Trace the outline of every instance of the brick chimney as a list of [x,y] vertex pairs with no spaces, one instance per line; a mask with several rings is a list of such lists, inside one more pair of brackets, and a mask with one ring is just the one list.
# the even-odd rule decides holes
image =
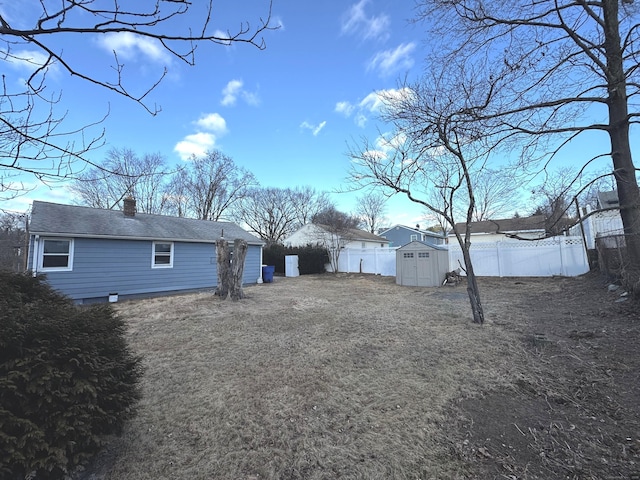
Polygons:
[[133,198],[129,196],[124,199],[124,205],[123,212],[126,217],[134,217],[136,212],[136,200]]

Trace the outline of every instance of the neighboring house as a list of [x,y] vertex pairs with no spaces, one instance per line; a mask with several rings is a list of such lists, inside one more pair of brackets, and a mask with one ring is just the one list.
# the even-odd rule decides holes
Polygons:
[[218,222],[136,213],[134,199],[125,199],[124,211],[109,210],[34,201],[30,226],[30,243],[28,267],[34,274],[45,274],[51,286],[79,303],[91,303],[122,298],[174,293],[215,287],[217,283],[217,266],[215,242],[223,235],[232,244],[236,238],[247,240],[248,246],[243,278],[243,284],[261,283],[262,241],[231,222]]
[[418,225],[414,228],[402,225],[396,225],[380,232],[379,235],[389,240],[391,247],[400,247],[408,244],[413,241],[418,241],[430,245],[441,245],[445,243],[445,237],[443,234],[434,232],[427,230],[421,230]]
[[[492,242],[508,240],[514,240],[513,235],[523,239],[540,239],[545,237],[545,217],[542,215],[535,215],[528,217],[523,217],[507,219],[488,220],[470,223],[471,243],[486,242]],[[464,235],[466,223],[457,223],[454,230]],[[453,231],[448,234],[448,243],[456,242],[455,235]]]
[[593,230],[596,237],[614,235],[620,235],[624,233],[624,229],[619,209],[619,202],[617,190],[610,191],[598,192],[598,210],[604,210],[594,214],[592,219],[593,223]]
[[382,237],[363,230],[355,229],[349,229],[337,235],[332,235],[330,228],[322,225],[314,224],[306,224],[291,235],[283,240],[283,245],[297,247],[309,244],[317,244],[325,246],[328,248],[357,248],[361,249],[372,248],[384,248],[389,247],[389,240]]

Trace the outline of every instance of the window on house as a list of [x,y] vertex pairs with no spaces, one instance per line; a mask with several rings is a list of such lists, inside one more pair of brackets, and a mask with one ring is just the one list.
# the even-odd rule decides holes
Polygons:
[[417,234],[413,234],[411,235],[410,236],[410,241],[417,241],[418,237],[418,235]]
[[365,242],[361,242],[361,248],[364,248],[362,249],[366,248],[366,244]]
[[172,268],[173,264],[173,242],[153,242],[153,253],[152,268]]
[[418,258],[429,258],[429,252],[418,252]]
[[403,254],[403,258],[414,258],[414,253],[412,252],[404,252]]
[[56,239],[46,238],[42,240],[42,245],[40,261],[40,267],[42,271],[68,271],[72,270],[73,260],[73,239]]

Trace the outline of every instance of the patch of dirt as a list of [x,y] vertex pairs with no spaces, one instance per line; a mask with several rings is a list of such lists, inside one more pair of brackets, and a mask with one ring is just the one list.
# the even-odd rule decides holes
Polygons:
[[[512,387],[465,399],[451,409],[451,429],[456,432],[452,450],[467,462],[477,463],[478,478],[513,479],[640,479],[640,412],[638,400],[640,396],[640,325],[637,305],[619,296],[622,291],[610,292],[596,273],[577,279],[554,279],[545,284],[537,280],[518,279],[504,280],[500,289],[494,280],[483,281],[484,303],[492,309],[509,297],[509,307],[501,310],[497,321],[503,328],[514,331],[521,340],[520,351],[514,358],[525,374]],[[533,282],[538,287],[526,295],[519,294]]]

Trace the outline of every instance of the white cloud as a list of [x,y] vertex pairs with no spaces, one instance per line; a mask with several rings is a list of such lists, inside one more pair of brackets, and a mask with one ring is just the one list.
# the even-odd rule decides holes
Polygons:
[[231,45],[230,36],[229,32],[226,32],[218,29],[214,31],[214,36],[218,38],[220,43],[223,45]]
[[368,16],[365,11],[365,7],[369,2],[369,0],[360,0],[358,3],[354,4],[343,14],[342,21],[341,30],[343,34],[359,35],[364,40],[378,39],[382,41],[388,39],[389,35],[390,20],[388,16],[384,14],[376,16]]
[[335,112],[339,113],[347,117],[351,116],[355,108],[350,102],[346,101],[336,103]]
[[199,131],[195,133],[185,136],[183,140],[179,141],[174,148],[174,151],[178,153],[183,160],[187,160],[193,155],[198,156],[202,156],[215,147],[217,140],[228,132],[228,130],[225,119],[219,113],[212,113],[203,115],[193,123],[197,126]]
[[305,121],[300,125],[301,128],[310,130],[314,136],[317,136],[320,132],[326,125],[327,121],[322,121],[320,124],[316,125],[310,124],[309,122]]
[[[31,72],[45,65],[49,57],[43,52],[35,50],[19,50],[21,51],[12,52],[7,56],[6,61],[15,68]],[[47,68],[51,70],[52,68],[57,70],[57,65],[55,62],[50,64]]]
[[234,106],[239,96],[248,104],[256,107],[260,102],[258,95],[248,91],[243,88],[243,80],[232,80],[227,83],[222,92],[223,96],[221,103],[224,106]]
[[158,41],[148,38],[136,35],[130,32],[122,32],[120,33],[113,33],[107,34],[100,38],[99,43],[103,48],[110,51],[114,51],[121,57],[127,59],[136,59],[140,55],[158,63],[167,64],[172,60],[169,54]]
[[376,70],[380,76],[388,76],[402,70],[408,70],[414,65],[414,61],[411,56],[416,46],[414,42],[405,44],[403,43],[394,49],[382,51],[376,54],[369,62],[367,66],[367,71]]
[[222,92],[223,94],[223,98],[221,104],[225,106],[230,106],[235,104],[237,99],[238,94],[242,88],[243,82],[239,80],[231,80],[224,88]]
[[212,113],[201,116],[195,123],[197,126],[214,134],[219,136],[227,133],[228,131],[226,121],[220,114],[216,113]]
[[177,143],[174,149],[180,156],[184,160],[189,159],[192,155],[199,156],[205,155],[207,151],[212,149],[214,147],[216,139],[215,135],[211,133],[198,132],[194,134],[188,135],[181,141]]
[[355,124],[361,128],[365,128],[368,122],[368,115],[375,115],[390,102],[396,99],[400,99],[411,94],[410,88],[402,88],[400,89],[393,89],[379,90],[369,94],[359,102],[354,105],[346,101],[337,103],[335,111],[348,117],[355,112],[354,119]]

